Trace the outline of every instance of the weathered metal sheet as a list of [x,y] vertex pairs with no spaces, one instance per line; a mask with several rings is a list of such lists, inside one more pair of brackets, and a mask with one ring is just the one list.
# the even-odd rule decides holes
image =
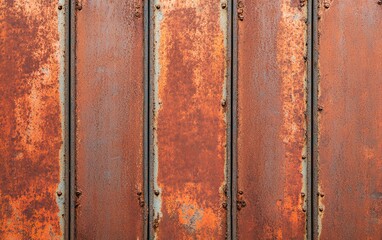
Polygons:
[[142,239],[144,232],[143,226],[145,210],[143,178],[144,84],[144,52],[143,1],[107,1],[95,0],[93,1],[79,1],[76,8],[76,77],[75,81],[76,95],[76,142],[76,213],[75,230],[77,239]]
[[151,77],[152,85],[151,93],[153,105],[152,120],[152,197],[153,203],[151,229],[151,234],[158,239],[225,239],[227,219],[225,190],[226,178],[227,113],[229,106],[227,95],[228,53],[227,49],[228,9],[229,4],[225,1],[207,1],[195,0],[191,1],[159,0],[152,4],[152,53]]
[[58,1],[31,0],[27,1],[18,0],[14,1],[0,1],[0,144],[0,239],[63,239],[65,234],[65,213],[64,202],[66,197],[65,184],[65,165],[66,143],[65,116],[66,63],[65,59],[67,7],[64,0]]
[[319,1],[317,42],[319,83],[317,107],[318,121],[318,141],[317,170],[319,175],[318,190],[318,219],[316,233],[322,239],[382,239],[382,233],[382,127],[382,63],[382,1]]
[[307,145],[306,138],[307,124],[306,120],[307,106],[307,66],[306,62],[307,50],[307,5],[305,1],[295,0],[266,1],[262,0],[251,1],[247,0],[238,0],[236,5],[238,34],[237,41],[238,46],[237,95],[237,175],[237,214],[237,238],[242,239],[304,239],[306,235],[307,174]]

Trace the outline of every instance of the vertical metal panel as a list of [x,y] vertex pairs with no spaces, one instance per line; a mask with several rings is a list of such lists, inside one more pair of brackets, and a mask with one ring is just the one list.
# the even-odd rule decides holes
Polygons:
[[64,0],[58,1],[50,1],[38,0],[24,1],[0,1],[0,143],[0,239],[63,239],[65,234],[65,211],[64,204],[66,196],[65,185],[66,163],[65,158],[67,150],[65,121],[66,64],[65,49],[67,41],[66,35],[67,7]]
[[382,6],[376,1],[334,1],[319,1],[318,22],[318,43],[317,41],[319,82],[318,103],[318,166],[319,181],[318,192],[318,236],[322,239],[382,239],[382,133],[382,110],[381,106],[382,98]]
[[143,239],[144,205],[143,164],[144,96],[144,48],[143,1],[104,1],[96,0],[94,1],[78,1],[76,16],[76,143],[76,203],[76,235],[78,239]]
[[230,104],[227,100],[228,53],[227,48],[228,13],[229,1],[188,1],[158,0],[153,2],[152,13],[151,51],[152,57],[151,74],[152,90],[152,159],[152,199],[153,203],[151,229],[152,236],[161,239],[224,239],[226,234],[227,215],[226,211],[226,175],[227,113]]
[[237,98],[238,103],[237,122],[237,165],[238,169],[237,190],[237,237],[241,239],[302,239],[306,238],[307,172],[307,142],[306,138],[307,124],[306,118],[307,112],[307,66],[306,62],[307,54],[307,5],[306,1],[294,0],[267,1],[263,0],[250,1],[246,0],[237,0],[238,53]]

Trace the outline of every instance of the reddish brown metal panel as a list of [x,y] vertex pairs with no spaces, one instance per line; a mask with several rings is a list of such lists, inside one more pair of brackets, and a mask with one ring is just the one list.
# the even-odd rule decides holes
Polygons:
[[0,1],[0,142],[0,239],[63,239],[64,233],[64,213],[65,185],[64,181],[65,169],[64,155],[65,151],[64,138],[64,91],[66,80],[64,79],[65,63],[64,53],[65,41],[64,13],[67,8],[62,5],[61,11],[58,8],[60,1],[51,1],[37,0],[19,1]]
[[162,0],[155,3],[153,21],[153,59],[152,72],[154,111],[153,129],[154,139],[154,156],[153,163],[154,191],[153,195],[154,217],[152,225],[157,239],[224,239],[226,232],[226,211],[223,206],[226,201],[225,190],[225,176],[227,129],[226,115],[227,107],[226,98],[227,54],[227,8],[219,1],[184,1]]
[[305,115],[307,110],[306,99],[306,73],[307,69],[305,60],[307,52],[306,45],[306,36],[307,28],[306,24],[307,12],[305,1],[293,0],[268,1],[262,0],[251,1],[247,0],[239,0],[237,4],[238,19],[238,116],[237,121],[238,131],[237,139],[238,177],[237,210],[237,235],[239,239],[304,239],[306,235],[306,201],[305,197],[307,193],[306,158],[306,122]]
[[318,31],[318,54],[319,86],[318,109],[318,143],[319,203],[318,232],[321,239],[382,239],[382,233],[382,110],[381,106],[382,100],[382,6],[376,1],[328,1],[320,1],[319,8]]
[[143,1],[108,1],[95,0],[91,1],[79,1],[76,14],[76,160],[77,196],[76,217],[76,234],[78,239],[143,239],[144,206],[143,185],[143,111],[144,107],[143,72],[144,53],[143,46],[144,37],[143,18]]

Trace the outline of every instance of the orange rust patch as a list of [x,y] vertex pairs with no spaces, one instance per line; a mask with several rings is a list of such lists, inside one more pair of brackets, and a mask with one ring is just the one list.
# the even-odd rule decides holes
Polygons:
[[59,214],[59,207],[56,201],[56,193],[60,179],[60,159],[60,151],[63,145],[61,122],[61,109],[59,87],[59,71],[60,65],[58,43],[59,39],[58,30],[58,16],[56,2],[33,0],[35,1],[1,1],[0,6],[0,33],[2,42],[0,46],[0,90],[1,94],[0,103],[1,108],[0,125],[0,239],[60,239],[64,236],[60,224],[63,218]]
[[222,28],[220,16],[221,7],[219,1],[206,1],[176,2],[168,0],[160,2],[160,10],[155,14],[163,16],[163,20],[156,22],[156,35],[160,40],[156,46],[158,54],[155,58],[158,79],[156,93],[157,97],[154,128],[157,142],[158,176],[155,176],[162,193],[160,197],[163,205],[161,211],[162,216],[156,233],[159,239],[165,239],[169,236],[180,239],[192,239],[196,237],[202,239],[219,239],[224,238],[226,225],[226,210],[220,207],[225,197],[220,188],[225,181],[226,135],[225,109],[221,103],[225,96],[225,87],[227,67],[226,58],[225,34]]

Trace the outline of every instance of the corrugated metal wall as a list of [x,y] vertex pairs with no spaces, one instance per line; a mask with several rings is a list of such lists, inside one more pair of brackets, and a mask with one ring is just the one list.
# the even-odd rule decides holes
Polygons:
[[98,0],[12,1],[2,0],[0,7],[0,239],[382,239],[382,233],[382,91],[382,1],[376,0],[278,0],[274,1],[256,0],[160,0],[102,1]]

